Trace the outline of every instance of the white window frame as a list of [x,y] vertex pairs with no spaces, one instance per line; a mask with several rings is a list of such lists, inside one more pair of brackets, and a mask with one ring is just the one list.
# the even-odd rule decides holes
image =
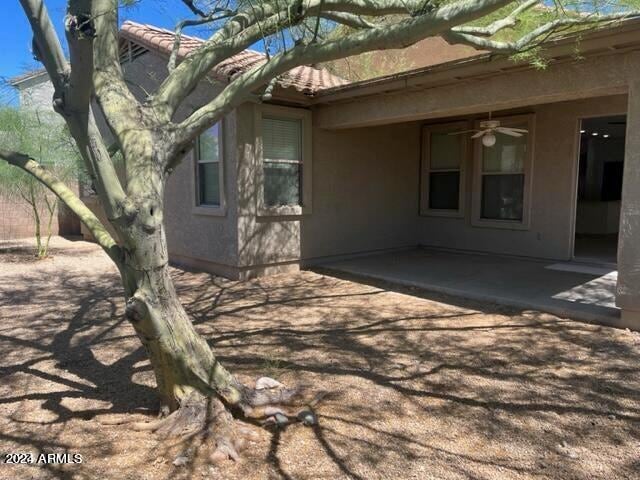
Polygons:
[[199,215],[222,216],[226,216],[226,200],[224,174],[224,169],[225,131],[224,119],[219,121],[219,139],[218,146],[219,150],[218,155],[219,181],[220,205],[208,205],[200,203],[200,195],[199,163],[217,163],[215,162],[201,162],[199,157],[200,153],[200,136],[196,139],[193,150],[193,176],[192,180],[194,205],[193,208],[193,214]]
[[[310,110],[271,105],[255,105],[254,125],[256,158],[257,210],[258,216],[289,216],[312,214],[312,119]],[[301,205],[266,206],[264,202],[264,169],[262,123],[263,117],[270,117],[299,120],[301,125],[301,159],[300,163],[302,168],[301,183]]]
[[[502,126],[520,126],[524,123],[528,133],[525,134],[527,138],[527,153],[523,165],[524,182],[523,191],[523,209],[522,220],[507,220],[487,219],[481,218],[482,192],[483,163],[482,154],[482,140],[478,139],[474,141],[474,156],[473,195],[471,225],[481,227],[520,230],[526,230],[530,229],[531,191],[532,193],[535,136],[535,114],[530,114],[517,115],[495,118],[500,121]],[[480,129],[479,121],[475,121],[475,128]],[[487,173],[493,175],[499,175],[499,172]],[[504,172],[505,175],[513,172]]]
[[[431,169],[431,157],[430,139],[432,133],[451,133],[470,129],[468,121],[458,121],[446,123],[426,125],[422,127],[422,140],[420,204],[420,215],[425,216],[433,216],[463,218],[465,209],[466,171],[466,165],[468,157],[469,140],[467,134],[459,134],[459,140],[461,144],[461,155],[459,169]],[[459,171],[460,176],[459,181],[459,197],[457,210],[447,209],[434,209],[429,207],[430,179],[430,173],[433,172],[444,172]]]

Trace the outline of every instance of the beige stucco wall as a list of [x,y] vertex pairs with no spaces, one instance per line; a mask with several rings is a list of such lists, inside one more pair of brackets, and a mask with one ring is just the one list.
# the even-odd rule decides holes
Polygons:
[[259,270],[267,264],[297,263],[300,257],[300,217],[261,217],[257,215],[257,198],[258,186],[256,182],[257,175],[256,168],[257,162],[254,155],[256,142],[254,125],[255,105],[251,104],[246,104],[237,109],[237,143],[238,201],[237,205],[238,213],[238,243],[239,247],[238,256],[239,266],[245,270],[250,267]]
[[[312,178],[313,192],[312,212],[304,215],[269,217],[257,215],[258,198],[255,117],[256,104],[244,104],[224,121],[225,154],[224,163],[226,210],[222,216],[200,215],[194,209],[195,185],[193,158],[189,155],[169,180],[165,215],[171,259],[234,278],[297,269],[299,265],[319,263],[337,256],[422,245],[566,260],[571,257],[575,214],[578,118],[625,113],[627,109],[626,80],[636,68],[640,57],[632,52],[578,63],[552,67],[546,72],[516,72],[466,85],[464,91],[450,85],[389,96],[375,95],[359,101],[310,106],[313,116]],[[526,230],[510,230],[471,226],[472,155],[467,160],[466,217],[454,219],[419,216],[420,180],[420,131],[423,124],[484,117],[490,109],[496,114],[535,113],[535,135],[530,227]],[[128,74],[148,89],[164,75],[165,60],[148,55],[128,67]],[[216,93],[214,86],[204,85],[191,96],[182,114],[196,108]],[[584,88],[571,84],[570,76],[586,81]],[[582,79],[578,73],[595,73]]]
[[466,165],[465,212],[463,218],[419,216],[420,155],[421,127],[426,124],[482,118],[477,115],[459,116],[421,122],[417,121],[374,127],[334,130],[323,129],[316,124],[313,129],[313,209],[310,215],[286,217],[261,217],[256,214],[256,163],[254,158],[253,105],[246,105],[238,112],[239,206],[239,259],[241,268],[262,267],[269,264],[293,263],[313,264],[337,256],[419,245],[562,260],[571,259],[574,239],[579,120],[586,117],[626,113],[626,95],[611,96],[539,105],[495,114],[533,113],[535,117],[534,153],[529,229],[523,230],[471,226],[473,172],[473,149],[469,149]]
[[[168,179],[165,195],[165,224],[168,247],[171,261],[188,266],[205,270],[235,278],[237,277],[238,254],[236,202],[236,171],[235,164],[236,142],[235,113],[231,113],[223,122],[224,176],[224,194],[225,206],[220,210],[196,208],[195,159],[191,151]],[[155,54],[147,53],[122,66],[134,94],[140,98],[144,97],[146,91],[155,91],[160,81],[167,76],[166,64],[167,60]],[[217,85],[203,81],[186,99],[175,117],[179,120],[214,97],[221,88]]]
[[471,213],[473,169],[473,152],[468,156],[466,166],[465,218],[421,217],[418,242],[422,245],[563,260],[570,259],[573,251],[574,225],[578,152],[578,123],[580,118],[625,113],[626,109],[626,95],[617,95],[574,101],[540,105],[518,111],[535,114],[534,156],[532,174],[532,192],[530,202],[530,227],[526,230],[511,230],[499,228],[471,226]]
[[170,256],[175,261],[230,276],[236,276],[228,269],[233,269],[237,266],[238,256],[236,205],[235,132],[235,121],[233,115],[225,120],[223,125],[224,173],[224,194],[227,205],[222,212],[202,213],[203,208],[195,209],[196,189],[195,162],[193,152],[189,153],[169,178],[166,189],[165,216],[166,233]]
[[270,217],[257,215],[257,197],[254,122],[254,106],[247,104],[238,110],[238,144],[239,198],[238,211],[240,267],[246,269],[272,264],[298,263],[301,259],[307,263],[317,261],[327,256],[346,255],[384,249],[413,246],[417,244],[419,123],[400,124],[389,127],[332,131],[313,128],[312,169],[312,213],[298,216]]
[[314,128],[313,165],[313,214],[302,222],[301,240],[302,258],[311,260],[323,257],[402,247],[413,246],[418,243],[418,208],[420,123],[414,122],[377,127],[336,131]]

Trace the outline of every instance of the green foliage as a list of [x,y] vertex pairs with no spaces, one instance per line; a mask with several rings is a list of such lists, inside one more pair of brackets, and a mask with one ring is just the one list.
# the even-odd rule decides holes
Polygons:
[[[52,112],[19,109],[11,107],[0,107],[0,146],[4,149],[28,154],[56,175],[59,179],[68,183],[76,182],[83,173],[80,163],[80,156],[67,130],[66,126],[57,115]],[[25,213],[33,217],[37,248],[37,255],[44,258],[47,254],[48,240],[51,224],[56,207],[56,200],[50,190],[26,172],[5,162],[0,162],[0,192],[2,196],[25,206]],[[45,242],[41,242],[41,219],[45,219],[44,224],[47,229],[47,238]]]
[[[638,11],[640,7],[640,0],[543,0],[534,6],[519,13],[514,24],[497,32],[488,38],[497,42],[514,42],[529,34],[537,28],[555,20],[570,18],[583,18],[596,15],[605,15],[624,12]],[[400,54],[405,51],[394,51],[390,53],[370,52],[353,57],[329,62],[323,65],[335,74],[351,80],[363,80],[387,74],[397,73],[415,68],[408,56]],[[511,56],[512,61],[528,62],[537,69],[545,69],[548,64],[544,49],[540,47],[540,43],[551,39],[581,32],[596,28],[595,24],[566,25],[532,40],[530,46]],[[518,0],[475,21],[466,25],[470,26],[485,27],[505,18],[526,1]],[[327,36],[331,38],[342,38],[354,33],[355,29],[342,25],[336,25]],[[396,14],[387,16],[367,18],[370,23],[381,25],[396,23],[402,17]],[[458,0],[437,0],[424,4],[434,7],[449,3],[453,3]],[[576,58],[580,57],[579,42],[580,38],[577,34],[575,54]]]

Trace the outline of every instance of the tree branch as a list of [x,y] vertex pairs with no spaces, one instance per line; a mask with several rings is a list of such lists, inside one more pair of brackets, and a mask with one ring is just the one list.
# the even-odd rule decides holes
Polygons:
[[8,151],[0,149],[0,157],[9,163],[22,169],[33,176],[54,193],[76,214],[94,236],[97,242],[113,260],[117,265],[121,265],[121,253],[120,248],[104,226],[95,215],[67,186],[28,155],[12,151]]
[[110,218],[116,218],[125,195],[96,125],[90,107],[90,98],[92,90],[91,75],[93,64],[90,39],[80,37],[86,33],[86,14],[90,6],[90,0],[70,0],[68,13],[65,23],[69,44],[71,58],[74,63],[74,68],[70,69],[65,57],[57,35],[42,0],[19,0],[31,25],[39,55],[54,87],[54,109],[63,116],[76,143],[89,172],[95,179],[98,192],[104,200],[105,211]]
[[519,21],[518,16],[525,11],[540,3],[540,0],[528,0],[512,11],[509,15],[490,24],[484,27],[470,26],[463,26],[455,27],[451,29],[453,32],[470,34],[480,36],[492,36],[502,29],[515,26]]
[[[441,35],[449,44],[465,44],[473,47],[498,53],[511,54],[535,47],[544,41],[548,39],[548,36],[556,32],[562,27],[567,27],[587,25],[603,24],[627,18],[640,16],[640,11],[629,12],[606,15],[592,15],[575,18],[560,18],[547,23],[537,28],[515,41],[509,42],[501,42],[478,36],[449,31]],[[535,41],[542,37],[541,41]]]
[[127,87],[119,60],[119,43],[117,17],[118,11],[118,0],[93,0],[92,16],[96,33],[93,43],[93,56],[94,60],[93,81],[96,98],[112,131],[125,150],[125,144],[134,144],[139,140],[138,136],[140,124],[140,115],[144,109]]
[[[183,61],[163,81],[153,98],[152,104],[160,116],[169,121],[178,107],[199,82],[221,61],[244,50],[264,37],[298,24],[306,18],[322,14],[344,14],[371,16],[382,16],[391,14],[414,15],[424,10],[425,5],[430,3],[422,0],[281,0],[277,2],[264,2],[252,8],[240,11],[228,20],[223,27],[214,34],[200,47]],[[342,15],[342,19],[352,18]],[[504,4],[511,3],[505,0]]]
[[367,21],[360,16],[348,13],[340,12],[322,12],[319,16],[326,19],[330,20],[343,25],[357,29],[362,29],[373,28],[375,25]]
[[168,63],[167,68],[169,72],[172,72],[175,68],[180,47],[183,28],[201,25],[214,22],[229,17],[235,13],[229,10],[223,13],[213,12],[209,15],[201,18],[180,21],[175,29],[174,42]]
[[63,90],[64,86],[64,80],[68,74],[68,66],[61,46],[57,35],[49,17],[46,7],[41,0],[19,0],[28,19],[34,34],[33,45],[34,50],[33,53],[35,58],[43,63],[56,90]]
[[250,96],[255,89],[269,82],[270,79],[285,72],[298,65],[327,61],[372,50],[404,48],[424,38],[440,34],[456,25],[477,19],[508,4],[511,0],[462,0],[421,15],[400,21],[393,25],[385,25],[360,31],[341,39],[324,41],[308,45],[299,45],[274,57],[270,61],[260,65],[239,76],[230,84],[213,100],[196,111],[179,125],[176,130],[182,148],[200,133]]

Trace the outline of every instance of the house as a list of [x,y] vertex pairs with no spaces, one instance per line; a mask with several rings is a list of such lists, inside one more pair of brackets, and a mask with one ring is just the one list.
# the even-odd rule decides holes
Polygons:
[[[282,272],[357,256],[420,247],[442,251],[473,252],[556,261],[588,260],[593,265],[618,265],[616,301],[621,310],[621,325],[640,328],[640,67],[640,21],[629,20],[581,35],[577,57],[575,36],[547,42],[542,50],[548,62],[546,69],[485,52],[438,54],[445,62],[426,62],[422,68],[352,83],[321,69],[300,66],[282,77],[270,102],[246,102],[204,133],[167,183],[165,217],[171,261],[236,279]],[[128,84],[141,99],[163,79],[173,42],[173,32],[127,21],[121,28],[121,59]],[[218,65],[186,101],[178,116],[184,116],[216,95],[234,75],[263,60],[259,52],[246,51]],[[198,38],[184,37],[178,57],[184,57],[202,42]],[[527,132],[516,137],[497,131],[488,120]],[[490,129],[474,140],[476,129]]]

